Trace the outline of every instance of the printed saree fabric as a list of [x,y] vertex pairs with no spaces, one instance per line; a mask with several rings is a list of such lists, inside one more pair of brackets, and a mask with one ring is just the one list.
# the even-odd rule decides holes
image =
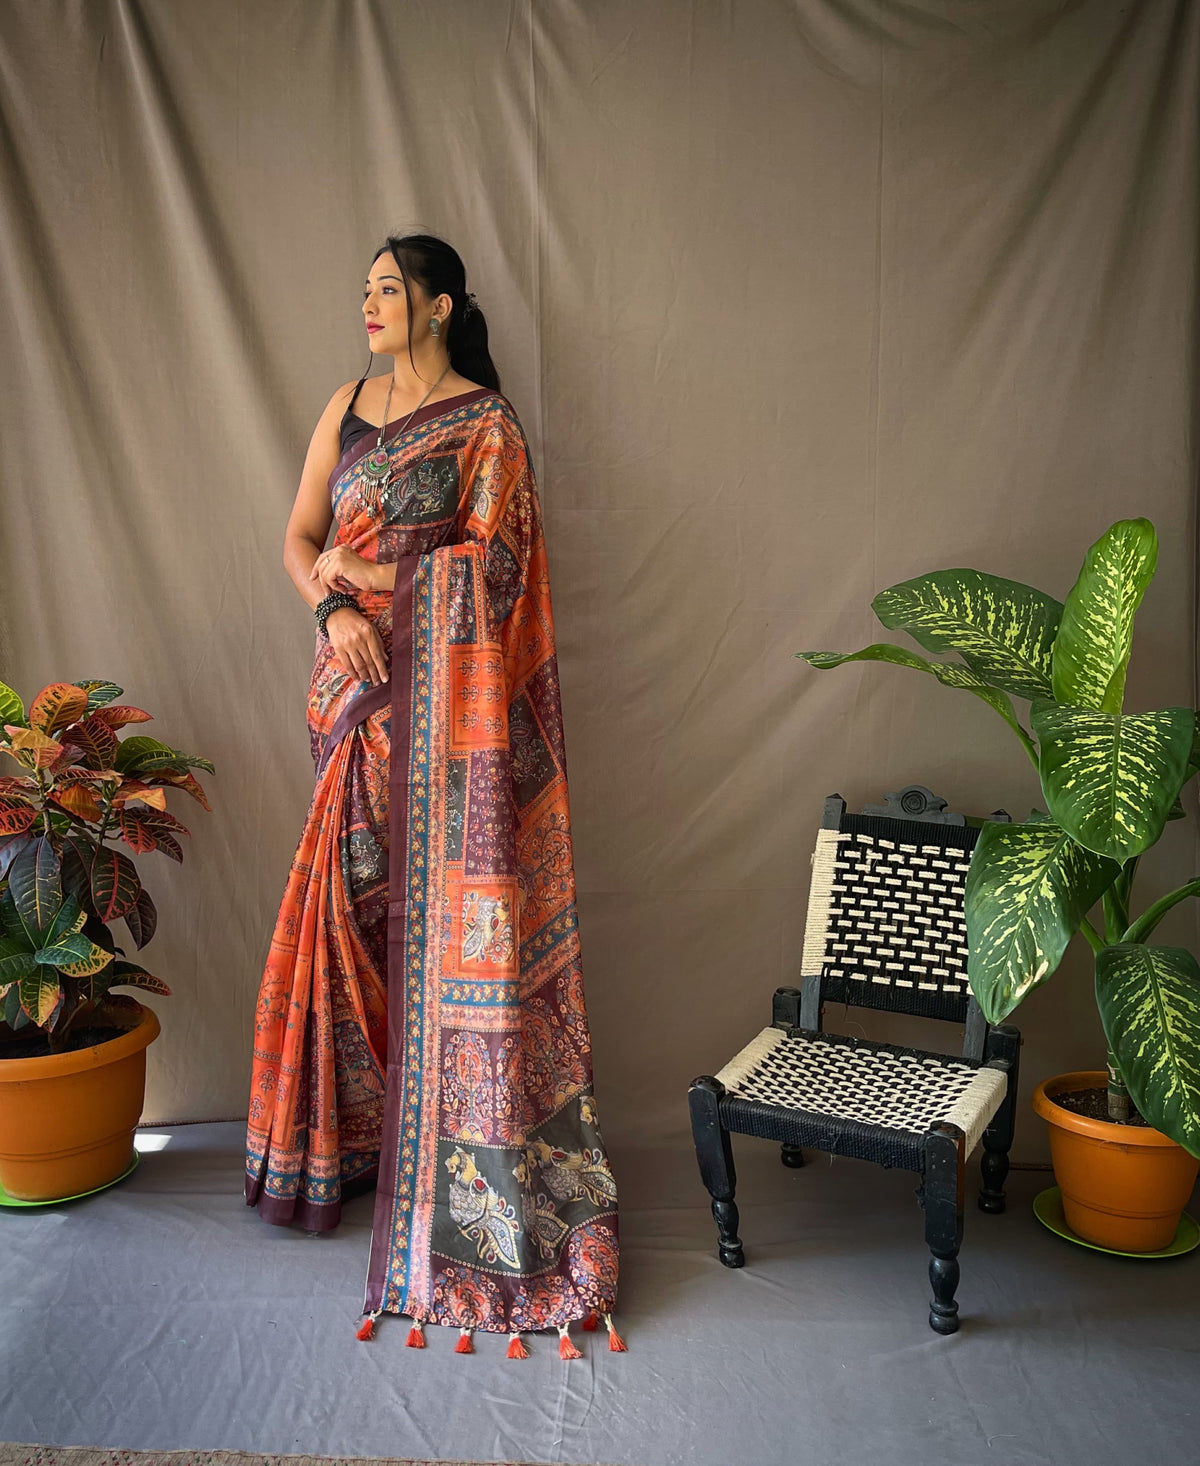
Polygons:
[[616,1189],[597,1121],[581,968],[557,663],[539,500],[521,424],[501,394],[481,389],[424,409],[390,445],[391,478],[374,505],[360,472],[375,435],[351,443],[329,479],[338,543],[397,568],[394,589],[356,594],[388,650],[389,680],[377,689],[339,668],[326,636],[319,635],[308,699],[308,722],[317,780],[274,930],[257,1003],[246,1154],[245,1198],[266,1220],[324,1231],[338,1224],[342,1199],[377,1184],[363,1310],[500,1333],[559,1327],[614,1307],[618,1259]]

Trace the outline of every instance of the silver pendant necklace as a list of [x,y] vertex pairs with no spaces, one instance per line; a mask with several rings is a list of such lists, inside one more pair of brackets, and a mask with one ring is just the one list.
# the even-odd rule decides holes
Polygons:
[[[376,506],[391,477],[391,468],[388,450],[384,442],[384,433],[388,420],[388,411],[395,379],[393,370],[385,402],[384,417],[380,427],[376,447],[362,460],[362,477],[364,497],[370,505]],[[388,441],[390,443],[400,436],[451,368],[448,362],[441,375]]]

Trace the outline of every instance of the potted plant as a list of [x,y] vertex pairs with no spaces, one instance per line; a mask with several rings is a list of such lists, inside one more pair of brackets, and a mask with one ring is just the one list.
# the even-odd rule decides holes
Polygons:
[[157,849],[182,863],[184,825],[166,810],[166,789],[179,787],[210,808],[192,767],[215,772],[211,763],[144,736],[117,737],[119,728],[151,720],[149,712],[115,702],[123,690],[109,681],[92,680],[44,686],[26,710],[18,694],[0,682],[0,747],[24,772],[0,778],[0,1187],[11,1201],[37,1202],[73,1196],[110,1184],[133,1164],[133,1133],[144,1103],[145,1049],[160,1031],[154,1011],[111,989],[125,986],[169,996],[166,984],[126,957],[109,924],[121,918],[139,950],[153,937],[158,914],[133,861],[120,845],[140,855]]
[[[1046,809],[1034,808],[1025,823],[983,825],[968,870],[965,902],[970,986],[989,1022],[1002,1023],[1028,993],[1054,974],[1073,935],[1080,932],[1093,949],[1096,999],[1107,1042],[1107,1069],[1059,1076],[1038,1086],[1034,1108],[1050,1122],[1051,1153],[1068,1228],[1095,1245],[1128,1252],[1158,1251],[1171,1243],[1200,1166],[1200,966],[1188,949],[1150,944],[1166,911],[1200,890],[1200,878],[1189,881],[1132,915],[1132,887],[1140,856],[1157,842],[1168,820],[1184,817],[1180,790],[1200,769],[1197,713],[1186,706],[1131,713],[1122,708],[1135,612],[1155,572],[1158,546],[1153,524],[1142,518],[1118,521],[1092,545],[1065,604],[1030,586],[969,569],[942,570],[897,584],[876,594],[871,606],[885,627],[904,630],[926,651],[958,653],[959,661],[932,661],[901,646],[878,642],[855,653],[803,652],[796,654],[819,669],[861,659],[913,667],[981,699],[1005,720],[1038,773]],[[1018,716],[1013,699],[1029,700],[1028,730]],[[1098,902],[1102,915],[1095,926],[1088,916]]]

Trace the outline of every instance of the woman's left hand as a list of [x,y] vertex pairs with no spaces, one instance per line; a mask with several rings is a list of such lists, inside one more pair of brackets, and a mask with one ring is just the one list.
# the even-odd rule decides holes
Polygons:
[[365,559],[345,545],[338,545],[320,553],[314,563],[310,578],[320,580],[326,591],[336,591],[373,590],[377,588],[378,566],[373,562]]

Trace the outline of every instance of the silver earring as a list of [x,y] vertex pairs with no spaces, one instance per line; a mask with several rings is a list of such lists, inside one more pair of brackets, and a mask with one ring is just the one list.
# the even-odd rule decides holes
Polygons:
[[440,323],[439,318],[435,317],[430,320],[430,331],[435,337],[439,335],[440,331]]

